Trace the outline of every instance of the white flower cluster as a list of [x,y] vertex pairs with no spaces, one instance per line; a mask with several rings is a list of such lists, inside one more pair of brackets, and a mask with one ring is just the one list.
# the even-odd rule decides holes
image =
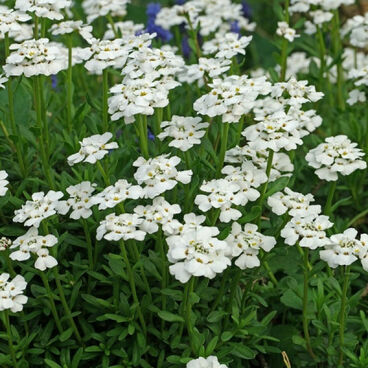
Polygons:
[[82,162],[87,162],[93,164],[102,159],[105,155],[109,153],[109,150],[117,149],[119,145],[115,142],[107,143],[112,137],[112,133],[108,132],[98,136],[98,134],[84,139],[80,142],[81,148],[78,152],[68,157],[68,165],[72,166],[77,163]]
[[217,357],[213,356],[210,356],[206,358],[201,357],[197,359],[194,359],[187,363],[186,368],[229,368],[224,364],[220,364]]
[[7,34],[12,37],[22,31],[22,23],[28,21],[32,17],[25,13],[11,9],[1,5],[0,8],[0,39],[4,39],[5,35]]
[[91,201],[95,204],[98,204],[98,209],[101,210],[114,207],[118,204],[125,201],[127,199],[137,199],[143,197],[143,191],[141,187],[137,185],[131,185],[128,181],[124,179],[120,179],[113,185],[109,186],[99,193],[92,197]]
[[171,274],[180,282],[185,283],[193,276],[199,277],[203,276],[211,279],[215,277],[217,273],[222,273],[231,263],[230,259],[226,256],[228,246],[226,242],[218,239],[215,236],[219,234],[219,230],[215,227],[209,227],[197,225],[193,228],[186,229],[178,235],[173,235],[166,238],[168,246],[168,259],[171,264],[169,268]]
[[357,15],[347,20],[341,30],[342,37],[343,36],[349,35],[349,40],[351,44],[356,47],[363,48],[368,47],[368,12],[363,15]]
[[50,234],[45,236],[38,235],[38,229],[32,226],[27,232],[27,233],[15,239],[10,249],[20,248],[9,255],[12,260],[23,261],[27,260],[31,258],[31,254],[34,254],[37,258],[34,265],[38,270],[44,271],[47,269],[55,267],[58,263],[56,259],[48,253],[50,248],[57,244],[58,240],[55,236]]
[[9,183],[9,181],[5,179],[9,176],[5,170],[0,170],[0,196],[4,196],[8,190],[7,186]]
[[5,237],[1,237],[0,240],[0,251],[4,251],[8,249],[12,244],[12,241],[9,239]]
[[75,32],[79,33],[87,42],[93,38],[92,31],[92,26],[83,24],[83,22],[81,21],[75,21],[69,20],[71,21],[66,21],[58,23],[54,23],[50,28],[50,31],[52,35],[60,35],[69,34]]
[[212,90],[195,101],[193,106],[195,111],[202,115],[207,115],[211,117],[222,116],[222,121],[231,123],[238,122],[242,116],[251,111],[255,105],[255,101],[259,95],[265,95],[271,92],[271,83],[267,82],[265,77],[253,78],[249,78],[245,75],[240,76],[236,75],[232,75],[221,79],[215,79],[208,85]]
[[9,273],[2,273],[0,276],[0,311],[9,310],[14,313],[19,312],[23,310],[23,305],[27,303],[28,297],[23,294],[27,284],[23,276],[19,275],[15,276],[11,281]]
[[[132,37],[136,34],[139,33],[144,30],[144,24],[137,24],[132,21],[126,20],[128,21],[118,22],[114,22],[114,28],[119,32],[120,32],[122,38],[128,37]],[[107,24],[107,29],[103,37],[104,40],[108,40],[115,39],[116,37],[113,29],[110,23]]]
[[357,148],[357,143],[352,143],[345,134],[333,137],[329,137],[322,143],[315,148],[309,151],[306,157],[308,164],[312,167],[316,169],[315,173],[321,180],[334,181],[338,180],[338,174],[349,175],[359,169],[366,169],[367,163],[361,159],[365,155],[361,149]]
[[161,140],[168,137],[173,138],[170,142],[168,146],[177,148],[182,151],[186,151],[190,149],[195,145],[201,144],[201,138],[205,135],[206,131],[205,129],[210,125],[206,122],[201,123],[202,119],[199,117],[185,117],[181,116],[173,115],[171,121],[163,121],[161,124],[161,128],[165,128],[163,130],[157,137]]
[[155,23],[167,30],[174,26],[178,26],[184,23],[188,28],[187,14],[194,28],[199,27],[199,31],[202,36],[208,36],[212,33],[217,31],[217,33],[227,33],[230,29],[230,24],[237,21],[239,28],[249,31],[253,31],[255,27],[255,23],[249,23],[248,19],[242,15],[242,11],[241,4],[234,3],[230,0],[219,0],[215,1],[199,0],[190,0],[181,5],[175,5],[171,7],[163,7],[157,15]]
[[295,38],[299,37],[299,35],[297,35],[295,30],[289,26],[290,25],[286,22],[282,21],[283,22],[278,22],[277,27],[276,34],[286,39],[290,42],[293,42]]
[[65,56],[64,47],[56,43],[50,43],[47,38],[27,40],[20,44],[14,43],[10,45],[11,54],[7,57],[6,62],[3,68],[7,76],[19,76],[23,74],[27,77],[30,77],[36,75],[53,75],[67,68],[67,60]]
[[72,0],[16,0],[15,8],[23,12],[27,12],[34,13],[37,17],[48,18],[54,20],[61,20],[63,17],[62,10],[71,6]]
[[268,253],[276,244],[276,239],[271,236],[267,236],[263,235],[257,231],[258,229],[257,225],[251,224],[245,224],[243,230],[240,224],[235,221],[232,225],[232,230],[229,236],[225,240],[229,246],[229,249],[231,257],[236,258],[235,265],[242,269],[258,267],[261,265],[258,256],[261,248]]
[[171,157],[167,154],[151,158],[147,160],[142,157],[138,158],[133,164],[137,169],[134,177],[138,183],[140,185],[144,184],[143,193],[144,198],[153,198],[165,192],[174,188],[179,181],[184,184],[188,184],[191,180],[192,174],[192,170],[177,171],[176,167],[181,161],[179,157],[175,156]]
[[[366,102],[366,94],[365,90],[368,85],[368,66],[365,65],[364,67],[351,69],[348,75],[348,78],[354,81],[354,86],[358,87],[349,92],[349,97],[347,101],[348,105],[353,105],[359,102]],[[363,90],[360,89],[363,88]]]
[[293,191],[289,188],[285,188],[283,192],[278,192],[268,197],[267,202],[271,208],[272,212],[279,216],[280,216],[286,213],[293,217],[304,217],[312,215],[316,216],[321,213],[321,209],[320,205],[313,205],[310,203],[314,202],[314,198],[312,194],[303,195],[303,194]]
[[66,214],[68,210],[68,206],[66,205],[66,201],[60,201],[64,194],[60,191],[56,192],[51,189],[45,196],[45,192],[37,192],[32,194],[32,200],[28,200],[19,210],[15,210],[13,221],[16,222],[24,223],[24,226],[32,226],[38,228],[40,225],[41,221],[57,213],[62,214]]
[[88,181],[84,181],[74,186],[69,186],[66,190],[70,196],[66,203],[67,207],[73,209],[69,217],[75,220],[82,218],[85,219],[91,216],[92,212],[91,207],[95,204],[92,200],[91,196],[94,191],[97,184],[92,184]]
[[126,5],[131,2],[128,0],[82,0],[82,6],[87,16],[88,23],[93,22],[96,18],[101,17],[105,17],[108,15],[120,17],[124,17],[126,14]]
[[[266,173],[267,166],[268,152],[265,150],[255,150],[249,147],[249,145],[246,145],[242,147],[237,146],[227,151],[225,157],[225,162],[235,164],[239,164],[247,162],[251,162],[257,168],[261,170]],[[273,182],[274,181],[282,176],[290,176],[293,171],[294,171],[294,167],[288,155],[284,153],[280,152],[275,152],[273,161],[272,162],[272,166],[270,171],[269,182]]]

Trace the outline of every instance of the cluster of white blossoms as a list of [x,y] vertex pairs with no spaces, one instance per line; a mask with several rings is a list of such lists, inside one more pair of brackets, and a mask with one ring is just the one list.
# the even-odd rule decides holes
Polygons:
[[[135,23],[132,21],[126,20],[128,21],[118,22],[114,22],[114,28],[120,33],[122,38],[129,37],[129,38],[134,36],[135,34],[140,33],[144,30],[144,24],[139,24]],[[107,29],[103,37],[104,40],[109,40],[117,38],[112,27],[110,23],[107,24]]]
[[183,83],[185,82],[191,84],[197,81],[199,88],[203,86],[207,80],[207,78],[213,78],[218,77],[230,69],[231,64],[231,60],[225,59],[212,58],[208,58],[200,57],[197,64],[184,65],[183,69],[178,75],[178,80]]
[[333,235],[325,242],[323,250],[320,250],[320,258],[328,263],[329,267],[335,268],[339,266],[347,266],[353,263],[360,257],[362,261],[363,268],[367,271],[367,246],[368,234],[362,234],[360,240],[356,239],[358,232],[354,228],[349,228],[342,233]]
[[134,175],[135,180],[141,185],[144,184],[143,191],[143,198],[154,198],[167,191],[172,189],[180,182],[187,185],[191,180],[192,174],[192,170],[177,171],[176,167],[182,160],[176,156],[169,157],[169,155],[165,154],[147,160],[140,156],[133,164],[137,169]]
[[171,50],[157,49],[150,47],[152,35],[144,34],[143,35],[131,37],[126,44],[130,49],[126,64],[122,70],[124,77],[122,83],[114,86],[110,89],[111,96],[108,101],[109,107],[109,111],[112,120],[118,120],[123,116],[126,124],[133,123],[137,114],[150,115],[154,114],[154,108],[161,108],[167,106],[169,103],[168,97],[170,90],[181,84],[175,80],[176,75],[181,72],[184,66],[183,58],[174,54]]
[[23,12],[17,11],[13,9],[10,9],[5,6],[1,5],[0,8],[0,39],[4,39],[7,33],[9,37],[13,37],[22,31],[23,27],[22,23],[27,21],[31,19],[31,16]]
[[[261,170],[266,173],[267,166],[268,152],[265,150],[255,150],[249,147],[249,145],[246,145],[242,147],[237,146],[226,151],[225,160],[226,163],[237,164],[241,164],[246,162],[250,162],[257,168]],[[294,166],[291,161],[288,155],[282,152],[275,152],[274,157],[271,168],[269,178],[269,183],[274,181],[282,176],[290,176],[294,170]]]
[[66,202],[67,206],[72,209],[70,216],[70,218],[76,220],[81,218],[85,219],[91,216],[92,212],[91,208],[94,204],[91,196],[94,191],[97,184],[93,183],[93,184],[88,181],[84,181],[74,186],[70,186],[65,190],[69,193],[69,198]]
[[268,253],[276,244],[276,239],[271,236],[267,236],[263,235],[257,231],[258,229],[257,225],[251,224],[249,223],[244,225],[243,230],[240,224],[235,221],[232,225],[232,229],[230,234],[225,240],[229,246],[229,250],[231,258],[236,258],[235,265],[242,269],[258,267],[260,266],[260,262],[258,255],[261,249]]
[[204,182],[201,186],[199,190],[209,193],[208,195],[198,194],[195,199],[195,203],[201,211],[206,212],[212,208],[220,210],[220,215],[219,217],[220,221],[226,223],[240,218],[242,214],[238,209],[231,208],[233,205],[240,206],[240,205],[244,206],[249,200],[255,200],[260,194],[255,190],[251,191],[250,195],[241,188],[238,183],[223,179],[214,179],[208,182]]
[[4,196],[8,190],[8,189],[7,185],[10,183],[8,182],[10,181],[6,180],[8,176],[7,172],[4,170],[0,170],[0,196]]
[[127,4],[129,4],[131,0],[82,0],[82,6],[87,16],[88,23],[93,22],[96,18],[101,17],[105,17],[108,15],[115,17],[123,17],[127,14],[126,10]]
[[93,204],[98,204],[98,209],[101,210],[114,207],[118,204],[125,201],[127,199],[137,199],[143,197],[143,191],[141,187],[137,185],[130,184],[127,180],[123,179],[119,179],[115,184],[107,187],[101,192],[92,197],[91,200]]
[[19,248],[10,254],[10,257],[12,260],[23,261],[30,259],[32,254],[37,258],[34,265],[36,269],[43,271],[55,267],[58,263],[56,259],[49,254],[49,249],[57,244],[58,240],[55,236],[50,234],[45,236],[38,235],[38,229],[32,226],[27,232],[27,233],[15,239],[10,249]]
[[357,147],[357,143],[352,143],[345,134],[333,137],[329,137],[322,143],[315,148],[309,151],[306,157],[308,164],[312,167],[316,169],[315,173],[320,179],[330,181],[337,181],[339,172],[342,175],[349,175],[359,169],[366,169],[367,163],[361,159],[365,155],[363,151]]
[[347,21],[342,28],[341,31],[342,36],[349,36],[349,40],[351,45],[356,46],[354,47],[364,48],[368,47],[368,12],[363,15],[357,15],[347,20]]
[[12,240],[8,238],[4,237],[1,237],[0,240],[0,251],[4,251],[8,249],[9,249],[9,248],[12,244]]
[[93,164],[102,159],[105,155],[109,153],[109,150],[117,149],[119,145],[115,142],[108,143],[112,137],[112,133],[107,132],[99,136],[98,134],[84,139],[80,142],[79,142],[81,146],[80,151],[72,155],[67,158],[69,166],[72,166],[77,163],[82,162],[87,162]]
[[306,247],[313,250],[317,248],[321,247],[325,245],[327,239],[326,230],[332,227],[333,223],[329,221],[329,216],[311,214],[303,217],[296,216],[292,218],[281,231],[281,235],[285,240],[285,244],[294,245],[298,242],[301,247]]
[[67,213],[69,207],[66,205],[66,201],[60,201],[64,194],[60,191],[56,192],[57,191],[50,190],[45,196],[45,192],[37,192],[32,194],[32,200],[27,200],[25,204],[19,209],[14,212],[15,216],[13,219],[14,222],[24,223],[24,226],[34,227],[39,228],[41,221],[53,215],[58,213],[63,215]]
[[65,47],[56,43],[50,43],[47,38],[43,38],[36,40],[34,39],[25,41],[19,44],[14,42],[10,46],[11,54],[7,57],[6,62],[3,68],[7,76],[19,76],[23,74],[27,77],[30,77],[36,75],[48,75],[46,76],[57,74],[58,72],[67,68],[67,59],[64,52],[61,50]]
[[295,38],[299,37],[299,35],[297,35],[295,30],[289,26],[290,25],[286,22],[282,21],[283,22],[278,22],[277,27],[276,34],[286,39],[290,42],[293,42]]
[[28,297],[23,294],[27,284],[23,276],[19,275],[15,276],[11,281],[9,273],[2,273],[0,276],[0,311],[9,310],[14,313],[19,312],[23,310],[23,305],[27,303]]
[[140,241],[144,240],[146,232],[140,230],[140,226],[144,220],[136,214],[131,214],[126,213],[119,215],[111,214],[106,216],[105,220],[101,221],[96,231],[96,239],[100,240],[103,238],[109,241],[114,241],[134,239]]
[[348,105],[353,105],[359,102],[365,102],[367,98],[366,97],[366,88],[368,85],[368,67],[366,64],[364,67],[351,69],[348,75],[348,79],[353,80],[355,88],[349,92],[349,97],[347,101]]
[[75,32],[79,33],[86,41],[90,40],[93,38],[92,31],[93,30],[92,26],[83,24],[83,22],[79,20],[80,21],[76,21],[71,20],[67,21],[64,21],[59,23],[55,23],[50,27],[50,31],[52,35],[62,35],[69,34]]
[[246,47],[249,45],[252,40],[252,36],[245,36],[239,37],[238,34],[231,32],[223,34],[221,33],[216,33],[215,37],[205,42],[202,47],[205,55],[215,54],[215,57],[219,59],[231,59],[238,54],[245,55],[246,51]]
[[157,16],[155,22],[158,25],[168,30],[174,26],[178,26],[184,23],[188,29],[189,26],[187,17],[189,18],[194,28],[199,27],[199,33],[203,36],[209,36],[212,32],[223,33],[229,32],[231,23],[237,22],[239,29],[250,31],[253,31],[255,27],[255,23],[250,23],[249,20],[242,15],[242,5],[234,3],[230,0],[219,0],[215,1],[197,0],[190,0],[181,5],[175,5],[171,7],[162,7]]
[[194,228],[183,231],[178,235],[173,235],[166,238],[168,246],[168,261],[173,264],[169,266],[170,273],[180,282],[185,283],[193,276],[198,277],[203,276],[211,279],[215,277],[217,273],[222,273],[232,263],[227,256],[227,250],[228,246],[226,242],[216,238],[220,231],[215,227],[209,227],[198,225]]
[[60,20],[64,17],[62,13],[63,10],[70,7],[73,1],[69,0],[16,0],[15,4],[15,8],[23,12],[27,12],[34,13],[37,17],[46,18],[54,20]]
[[316,216],[321,213],[321,206],[311,204],[314,200],[314,196],[311,194],[304,195],[300,193],[292,191],[290,188],[286,187],[283,192],[278,192],[268,197],[267,202],[271,208],[272,212],[279,216],[286,213],[293,217],[304,217],[312,215]]
[[206,358],[201,357],[197,359],[192,360],[187,363],[186,368],[229,368],[224,364],[220,364],[217,357],[213,356],[210,356]]
[[140,226],[141,229],[149,234],[156,233],[159,229],[160,225],[166,235],[170,235],[174,233],[180,225],[178,221],[174,219],[174,215],[180,213],[182,208],[177,204],[171,204],[166,201],[164,197],[157,197],[153,199],[153,200],[151,205],[139,205],[135,207],[134,212],[143,219],[143,221]]
[[168,137],[173,138],[169,144],[170,147],[174,147],[179,149],[182,151],[186,151],[190,149],[195,145],[201,144],[201,139],[206,133],[206,129],[210,124],[206,122],[201,123],[202,119],[199,117],[185,117],[181,116],[173,115],[171,121],[164,121],[161,123],[161,127],[163,130],[157,137],[162,140]]
[[212,90],[208,93],[203,95],[195,101],[193,106],[195,111],[202,115],[207,115],[211,117],[222,116],[222,122],[234,123],[239,121],[241,117],[251,111],[255,105],[255,101],[259,95],[265,95],[270,93],[271,89],[271,83],[267,81],[265,77],[253,78],[249,78],[245,75],[240,76],[236,75],[232,75],[219,79],[215,79],[208,85]]

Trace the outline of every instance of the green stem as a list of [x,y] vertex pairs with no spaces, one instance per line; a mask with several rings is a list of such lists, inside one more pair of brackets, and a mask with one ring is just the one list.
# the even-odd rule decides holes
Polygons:
[[67,80],[67,122],[68,130],[69,134],[72,130],[73,126],[72,117],[73,119],[73,91],[72,70],[72,35],[68,35],[68,59]]
[[190,343],[191,348],[194,355],[196,355],[196,348],[193,342],[193,327],[191,321],[191,317],[192,307],[191,303],[190,296],[193,291],[194,284],[195,278],[192,276],[185,286],[185,296],[186,294],[184,308],[185,314],[184,318],[189,337]]
[[333,199],[336,189],[337,185],[337,181],[333,181],[330,186],[328,195],[325,207],[325,211],[324,211],[327,216],[331,216],[332,215],[331,208]]
[[60,334],[63,333],[63,330],[61,322],[59,317],[57,311],[52,291],[51,289],[47,278],[43,271],[39,271],[39,274],[42,281],[46,290],[47,294],[48,297],[50,302],[51,312],[55,321],[56,326]]
[[[315,359],[316,357],[313,351],[310,339],[309,328],[309,321],[307,316],[308,306],[308,297],[309,275],[309,248],[305,248],[301,251],[303,251],[304,270],[304,276],[303,299],[303,327],[306,344],[307,349],[312,358]],[[299,244],[298,247],[300,248]]]
[[[281,65],[280,78],[279,82],[280,81],[281,82],[285,81],[286,74],[287,68],[287,63],[288,45],[289,43],[287,39],[283,38],[282,43],[281,54],[280,67]],[[289,25],[289,4],[290,0],[286,0],[285,3],[285,20]]]
[[103,103],[102,108],[103,128],[103,132],[107,132],[108,130],[108,71],[109,70],[105,69],[103,71]]
[[[186,13],[185,17],[188,23],[191,36],[195,46],[195,50],[197,59],[197,62],[202,55],[198,40],[198,38],[195,30],[194,29],[192,22],[189,15],[187,14]],[[205,77],[204,75],[205,84],[207,84],[207,82]]]
[[[166,289],[167,287],[168,273],[168,265],[166,253],[164,247],[161,227],[157,235],[157,241],[159,252],[161,257],[162,265],[162,276],[161,289]],[[162,294],[161,298],[162,304],[162,310],[166,312],[167,300],[166,295]],[[163,320],[162,319],[161,326],[162,331],[164,331],[165,325],[165,321]]]
[[123,240],[120,240],[119,243],[122,255],[127,269],[128,279],[130,286],[134,302],[137,306],[137,309],[138,317],[140,321],[145,336],[147,332],[146,325],[137,294],[134,276],[133,270],[130,263],[126,250],[125,245]]
[[39,34],[38,36],[39,20],[38,16],[34,15],[34,37],[37,41]]
[[110,14],[106,14],[108,15],[106,16],[109,23],[110,24],[115,37],[115,38],[119,38],[120,36],[118,31],[115,26],[115,24]]
[[8,338],[8,344],[10,352],[11,357],[13,362],[13,366],[14,368],[18,368],[18,364],[16,358],[13,342],[13,340],[10,323],[9,314],[8,310],[4,310],[3,315],[4,315],[4,319],[3,319],[5,327],[6,327]]
[[106,172],[100,162],[101,161],[97,161],[96,164],[97,167],[103,177],[104,181],[107,186],[110,186],[110,180]]
[[341,298],[341,304],[339,322],[339,360],[338,367],[343,367],[343,363],[344,353],[343,354],[344,340],[345,324],[346,314],[347,292],[348,291],[350,272],[350,268],[349,266],[345,266],[344,273],[344,280]]
[[138,115],[138,128],[140,143],[141,153],[144,158],[147,159],[149,158],[148,144],[147,131],[147,119],[146,115]]
[[228,123],[221,123],[222,130],[221,139],[221,144],[219,156],[219,160],[217,169],[216,176],[218,179],[221,175],[221,171],[223,167],[228,140],[230,124]]
[[55,280],[60,298],[65,314],[73,331],[76,338],[81,345],[82,343],[82,339],[79,332],[77,327],[71,314],[71,311],[67,302],[62,285],[61,286],[60,277],[57,267],[53,267],[54,276]]

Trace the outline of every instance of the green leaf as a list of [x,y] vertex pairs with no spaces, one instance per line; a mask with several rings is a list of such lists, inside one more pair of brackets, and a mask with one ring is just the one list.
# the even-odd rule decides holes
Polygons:
[[280,177],[280,178],[276,180],[276,181],[269,184],[269,188],[267,192],[266,193],[265,198],[267,198],[275,193],[283,190],[288,185],[290,178],[288,177]]
[[280,299],[283,304],[287,306],[295,309],[302,310],[302,300],[295,292],[295,291],[289,289],[285,291],[285,292],[281,297]]
[[166,321],[171,322],[184,322],[183,316],[182,318],[181,316],[165,311],[159,311],[158,314],[160,318]]
[[208,322],[213,323],[219,322],[223,317],[224,316],[228,314],[224,311],[214,311],[210,313],[207,318]]
[[73,330],[70,326],[70,328],[66,330],[61,334],[60,333],[59,340],[62,342],[67,341],[73,333]]
[[261,215],[261,211],[262,211],[260,206],[254,206],[250,209],[252,210],[238,220],[237,222],[240,224],[245,224],[251,222],[255,219],[259,217]]
[[240,358],[247,359],[253,359],[256,355],[256,353],[251,349],[244,344],[236,343],[238,344],[231,344],[231,345],[233,348],[231,354]]
[[219,337],[218,336],[214,336],[216,337],[213,337],[209,343],[208,342],[205,352],[207,357],[208,356],[212,354],[212,353],[215,349],[216,348]]
[[62,368],[59,364],[55,363],[55,362],[48,359],[45,359],[44,362],[49,366],[47,367],[54,368]]

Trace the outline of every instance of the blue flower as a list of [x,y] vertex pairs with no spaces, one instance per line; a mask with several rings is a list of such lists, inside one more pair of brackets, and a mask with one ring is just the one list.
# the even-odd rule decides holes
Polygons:
[[191,53],[191,49],[188,40],[188,36],[184,35],[186,36],[183,36],[181,43],[183,56],[188,59],[189,58]]
[[230,26],[230,31],[239,35],[240,37],[240,32],[241,32],[238,22],[239,21],[233,21]]
[[155,19],[161,8],[161,5],[158,3],[150,3],[147,5],[146,14],[149,17],[147,18],[151,18]]
[[151,33],[149,34],[156,33],[157,35],[156,37],[160,39],[164,42],[169,42],[173,37],[172,33],[170,31],[163,28],[155,23],[155,22],[157,15],[161,8],[161,5],[158,3],[149,3],[147,6],[146,13],[148,18],[147,21],[146,32]]
[[252,15],[252,11],[251,6],[247,3],[248,2],[244,0],[242,3],[242,12],[244,16],[245,17],[249,19],[251,19]]

